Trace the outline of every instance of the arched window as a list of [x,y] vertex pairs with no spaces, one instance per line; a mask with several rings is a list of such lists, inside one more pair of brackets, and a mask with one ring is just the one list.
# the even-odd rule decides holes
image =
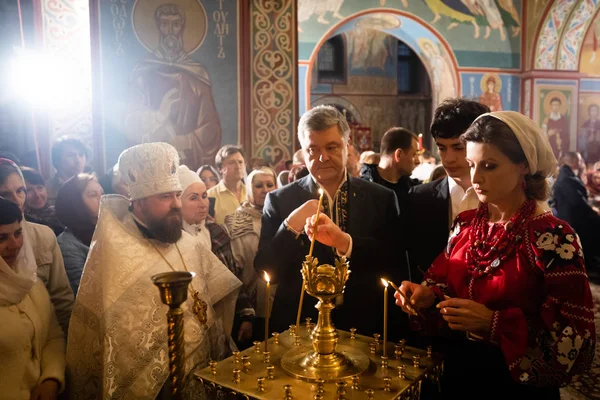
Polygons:
[[345,42],[341,34],[334,37],[326,41],[319,50],[317,60],[317,65],[318,83],[345,83],[346,79],[346,67]]
[[416,53],[404,43],[398,40],[398,73],[397,77],[398,89],[398,93],[406,94],[410,94],[419,92],[423,72],[425,72],[421,65],[422,64]]

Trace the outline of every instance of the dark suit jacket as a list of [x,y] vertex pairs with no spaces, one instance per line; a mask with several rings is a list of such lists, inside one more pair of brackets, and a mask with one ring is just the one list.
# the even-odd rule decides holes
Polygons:
[[575,175],[569,166],[565,165],[560,168],[559,174],[553,188],[553,212],[557,217],[567,221],[580,237],[585,258],[585,263],[588,270],[596,270],[600,269],[600,217],[591,207],[588,202],[588,197],[587,190],[580,178]]
[[408,194],[411,223],[411,232],[408,236],[408,249],[411,271],[411,278],[413,282],[420,283],[423,277],[423,273],[427,270],[436,257],[444,251],[448,241],[451,207],[448,177],[428,183],[412,187]]
[[[399,243],[395,243],[395,233],[398,228],[398,207],[394,193],[387,188],[355,178],[349,178],[347,233],[351,235],[353,242],[350,264],[351,273],[346,285],[343,305],[336,307],[333,314],[334,325],[341,329],[357,328],[359,333],[368,334],[382,331],[383,319],[383,288],[380,278],[385,276],[398,284],[406,277],[406,270],[397,253]],[[279,284],[277,290],[270,321],[272,330],[280,332],[295,322],[301,287],[301,265],[309,251],[310,243],[306,234],[298,238],[284,226],[283,221],[297,208],[310,199],[318,199],[317,186],[310,175],[268,194],[263,210],[262,227],[259,249],[255,262],[256,269],[269,271],[273,280]],[[334,249],[317,242],[313,253],[319,260],[320,264],[334,264]],[[394,321],[403,319],[399,307],[392,307],[393,299],[390,294],[389,336],[392,341],[394,328],[398,328],[404,323]],[[303,307],[302,318],[309,316],[316,322],[317,313],[315,309],[316,300],[305,294]]]

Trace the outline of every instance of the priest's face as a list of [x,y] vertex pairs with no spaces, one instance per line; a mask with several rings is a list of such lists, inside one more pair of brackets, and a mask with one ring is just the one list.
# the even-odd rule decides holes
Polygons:
[[137,201],[142,216],[142,220],[147,226],[150,232],[154,237],[162,242],[169,243],[175,243],[181,238],[182,232],[181,192],[171,192],[152,196]]
[[320,184],[324,185],[335,184],[341,182],[346,168],[348,156],[348,146],[336,124],[332,127],[319,131],[309,131],[302,139],[301,145],[305,151],[305,159],[308,170]]
[[15,263],[20,250],[23,244],[22,228],[21,223],[16,221],[12,223],[4,225],[0,225],[0,254],[3,260],[12,268]]
[[206,185],[202,182],[197,182],[190,184],[183,194],[181,199],[183,220],[189,224],[200,224],[207,219],[209,207],[209,202]]

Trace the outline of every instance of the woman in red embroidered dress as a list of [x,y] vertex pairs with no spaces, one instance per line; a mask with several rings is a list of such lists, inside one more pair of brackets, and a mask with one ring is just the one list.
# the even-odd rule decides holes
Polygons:
[[442,381],[442,397],[451,399],[503,398],[559,399],[559,389],[590,366],[594,354],[595,336],[593,304],[579,239],[567,223],[555,217],[542,206],[547,197],[546,177],[554,171],[556,160],[546,137],[530,119],[516,112],[503,111],[481,115],[464,134],[473,187],[480,201],[480,209],[463,212],[457,217],[447,250],[437,258],[429,269],[422,285],[403,281],[401,289],[410,299],[410,305],[396,292],[397,304],[407,311],[412,307],[422,308],[425,318],[412,317],[416,327],[436,336],[445,336],[445,369]]

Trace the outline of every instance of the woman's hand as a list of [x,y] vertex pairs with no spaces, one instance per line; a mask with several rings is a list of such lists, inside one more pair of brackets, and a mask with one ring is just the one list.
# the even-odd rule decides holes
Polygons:
[[449,327],[453,330],[480,333],[487,333],[490,331],[493,312],[484,305],[467,299],[451,298],[441,302],[437,305],[443,317],[447,322]]
[[58,395],[59,387],[58,382],[52,379],[46,379],[35,388],[32,392],[30,399],[33,400],[56,400]]
[[[408,281],[403,281],[399,288],[401,293],[395,292],[394,296],[396,299],[396,305],[400,306],[404,312],[415,315],[414,308],[428,308],[432,306],[435,300],[435,293],[428,287]],[[408,305],[407,299],[411,302]]]
[[349,235],[341,230],[327,215],[320,213],[319,216],[319,220],[316,233],[314,232],[314,228],[316,220],[316,214],[306,219],[306,223],[304,229],[311,242],[314,234],[316,241],[317,241],[327,246],[335,247],[340,254],[347,254],[350,244],[350,239]]
[[252,323],[248,321],[243,321],[240,325],[237,338],[238,342],[242,342],[250,340],[252,336],[253,328]]

